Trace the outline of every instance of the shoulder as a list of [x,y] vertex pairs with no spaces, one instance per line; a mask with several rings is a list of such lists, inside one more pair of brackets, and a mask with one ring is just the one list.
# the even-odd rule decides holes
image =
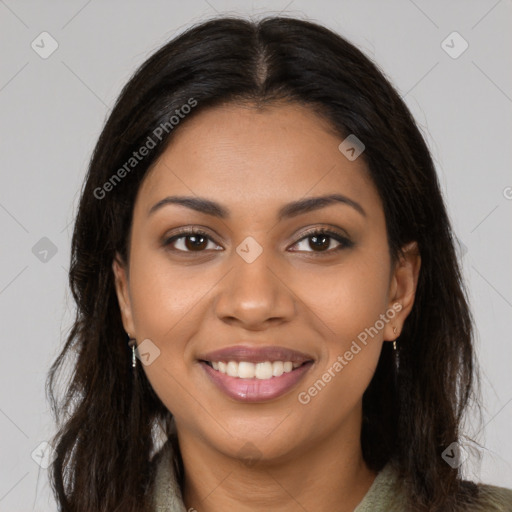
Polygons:
[[480,483],[476,484],[478,495],[478,504],[473,507],[468,509],[471,512],[512,512],[512,489],[486,484]]
[[401,512],[406,501],[404,491],[400,483],[397,470],[390,462],[384,468],[379,471],[375,479],[364,498],[355,509],[354,512]]
[[[399,471],[389,462],[378,474],[368,492],[354,512],[403,512],[408,510],[406,492],[402,480],[398,477]],[[456,509],[466,512],[512,512],[512,489],[468,481],[462,481],[459,498],[455,501],[461,507]]]

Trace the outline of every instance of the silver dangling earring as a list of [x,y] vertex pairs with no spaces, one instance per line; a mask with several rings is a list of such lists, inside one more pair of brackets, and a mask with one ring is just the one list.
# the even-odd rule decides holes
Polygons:
[[132,336],[128,335],[129,337],[128,345],[132,348],[132,367],[135,368],[136,368],[136,339],[131,337]]
[[[397,343],[396,339],[394,340],[393,341],[393,351],[395,362],[397,372],[399,368],[399,356],[397,348]],[[397,327],[393,327],[393,333],[396,334],[397,332]]]

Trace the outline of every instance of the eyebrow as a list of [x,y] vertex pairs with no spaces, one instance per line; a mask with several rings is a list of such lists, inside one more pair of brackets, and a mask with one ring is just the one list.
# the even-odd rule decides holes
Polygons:
[[[301,199],[287,204],[280,208],[278,215],[279,220],[290,218],[335,204],[344,204],[351,207],[366,218],[366,212],[360,204],[353,200],[341,194],[331,194],[322,196]],[[218,203],[208,199],[199,197],[183,196],[168,196],[154,204],[148,212],[148,216],[167,205],[175,204],[183,206],[201,213],[224,219],[230,218],[230,211]]]

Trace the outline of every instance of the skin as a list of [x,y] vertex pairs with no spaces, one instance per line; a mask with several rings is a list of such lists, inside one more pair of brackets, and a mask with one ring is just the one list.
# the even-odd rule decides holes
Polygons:
[[[177,129],[172,141],[142,183],[134,206],[129,265],[116,258],[113,267],[124,328],[139,343],[148,338],[160,349],[160,355],[144,369],[154,390],[175,418],[185,470],[184,504],[201,512],[237,511],[352,511],[365,495],[376,476],[366,465],[362,457],[360,439],[363,394],[374,374],[383,343],[397,338],[413,304],[421,260],[413,243],[404,248],[406,255],[394,264],[390,260],[383,207],[362,157],[350,162],[337,148],[343,139],[309,109],[293,104],[280,104],[262,109],[232,104],[200,112]],[[315,363],[296,387],[277,399],[256,403],[241,403],[226,396],[211,383],[197,359],[200,353],[238,344],[286,346],[309,354]],[[297,393],[308,390],[350,347],[354,339],[397,302],[402,308],[307,405],[299,402]],[[339,193],[359,203],[366,215],[341,202],[281,221],[276,218],[279,207],[301,198]],[[169,195],[197,196],[212,199],[231,211],[230,218],[221,219],[178,205],[167,205],[148,215],[151,206]],[[354,244],[333,252],[341,243],[329,238],[323,252],[303,232],[312,227],[329,227],[346,235]],[[183,226],[201,226],[211,239],[200,252],[185,237],[166,247],[163,242]],[[247,236],[253,237],[264,250],[256,260],[248,264],[235,250]],[[253,452],[255,460],[247,464],[246,456]]]

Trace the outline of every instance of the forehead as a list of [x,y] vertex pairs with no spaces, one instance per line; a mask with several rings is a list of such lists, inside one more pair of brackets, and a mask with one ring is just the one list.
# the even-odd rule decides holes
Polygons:
[[337,149],[344,137],[335,133],[331,126],[311,109],[297,104],[274,105],[260,109],[247,105],[230,104],[200,111],[176,130],[169,145],[148,173],[139,191],[139,206],[148,211],[154,203],[171,194],[195,195],[214,198],[218,202],[231,205],[229,209],[253,213],[262,209],[277,208],[286,202],[305,197],[339,192],[356,200],[379,205],[380,201],[363,159],[349,160]]

